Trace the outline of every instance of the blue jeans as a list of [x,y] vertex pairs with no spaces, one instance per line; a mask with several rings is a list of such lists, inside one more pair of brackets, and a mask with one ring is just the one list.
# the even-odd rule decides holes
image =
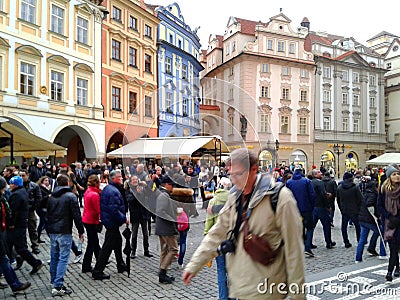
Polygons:
[[50,280],[54,287],[54,288],[58,288],[62,286],[64,282],[64,276],[66,272],[68,264],[70,253],[72,241],[72,234],[50,234],[50,240],[51,244],[50,253],[51,258],[50,265]]
[[8,284],[13,291],[19,287],[21,286],[21,282],[18,279],[15,272],[11,266],[8,258],[5,254],[4,256],[0,257],[0,273],[2,272]]
[[[362,261],[362,258],[364,246],[367,241],[369,233],[369,230],[373,232],[372,238],[371,236],[369,247],[368,245],[368,250],[375,250],[377,241],[380,235],[377,227],[376,224],[360,222],[361,230],[360,236],[360,240],[359,240],[356,252],[356,261]],[[386,256],[386,253],[383,242],[381,240],[380,245],[380,256]]]
[[179,253],[178,264],[181,265],[183,264],[183,260],[185,255],[186,250],[186,246],[187,232],[189,231],[185,230],[187,231],[179,232]]
[[228,298],[228,293],[227,278],[225,260],[225,255],[221,255],[216,257],[218,281],[219,299],[223,300],[232,299],[234,298]]
[[314,228],[314,220],[313,213],[314,212],[311,211],[307,212],[303,212],[301,213],[303,220],[303,235],[305,246],[305,251],[311,251],[311,247],[312,243]]
[[332,243],[331,236],[330,217],[328,209],[323,207],[315,207],[313,212],[314,216],[314,229],[320,219],[321,222],[323,227],[324,236],[327,246],[331,244]]

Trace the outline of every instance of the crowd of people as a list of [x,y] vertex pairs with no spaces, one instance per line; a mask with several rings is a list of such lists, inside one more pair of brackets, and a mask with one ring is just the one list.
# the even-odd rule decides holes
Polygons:
[[[341,214],[341,230],[344,247],[351,248],[348,231],[349,226],[354,227],[358,244],[355,255],[356,263],[363,261],[364,245],[368,243],[368,233],[372,232],[367,249],[368,254],[383,259],[387,258],[386,243],[390,249],[387,282],[400,275],[398,251],[400,247],[400,173],[396,164],[379,171],[373,170],[346,172],[338,183],[332,170],[314,168],[306,175],[302,165],[275,168],[270,175],[259,167],[257,155],[246,149],[236,149],[223,167],[186,162],[160,166],[134,160],[125,167],[119,164],[91,162],[52,165],[39,160],[35,164],[5,167],[0,182],[1,199],[0,204],[0,269],[8,284],[0,283],[0,288],[10,287],[14,293],[30,288],[30,282],[20,282],[15,272],[26,262],[32,267],[31,275],[38,273],[45,263],[35,257],[44,243],[43,234],[47,234],[50,241],[50,276],[53,297],[73,293],[63,282],[72,250],[75,255],[75,264],[83,258],[82,273],[90,273],[94,280],[110,279],[111,275],[105,272],[111,253],[115,254],[118,273],[130,272],[123,258],[121,226],[132,227],[129,258],[136,259],[138,252],[137,240],[140,226],[143,239],[143,256],[153,258],[149,245],[151,222],[155,223],[155,235],[159,236],[160,250],[159,283],[172,284],[176,279],[166,273],[175,258],[179,269],[184,269],[182,280],[187,284],[211,259],[216,258],[220,299],[249,298],[260,298],[259,291],[245,288],[253,285],[269,274],[272,282],[302,285],[304,281],[304,257],[312,258],[317,247],[313,243],[314,229],[320,220],[327,249],[337,247],[331,236],[336,202]],[[207,214],[203,241],[185,267],[184,263],[187,236],[190,229],[190,219],[198,216],[196,201],[202,201]],[[305,299],[304,292],[291,294],[291,299]],[[74,225],[79,235],[78,246],[72,235]],[[104,243],[100,245],[98,233],[105,229]],[[86,240],[85,254],[80,246]],[[253,276],[242,277],[244,270]],[[379,253],[375,250],[380,237]],[[30,250],[26,238],[30,239]],[[93,266],[93,255],[96,261]]]

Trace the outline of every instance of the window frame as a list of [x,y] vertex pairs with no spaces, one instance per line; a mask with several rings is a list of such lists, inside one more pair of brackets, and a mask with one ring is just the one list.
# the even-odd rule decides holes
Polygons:
[[331,116],[323,116],[323,130],[331,130]]
[[[285,134],[291,133],[290,132],[290,117],[286,115],[284,115],[280,117],[280,133]],[[283,129],[286,128],[286,130]]]
[[269,73],[269,64],[267,63],[262,63],[261,68],[261,72],[264,73]]
[[[131,91],[130,90],[128,94],[129,108],[129,113],[132,114],[137,114],[137,92]],[[134,106],[134,110],[133,108]]]
[[267,50],[274,50],[273,47],[273,40],[269,39],[268,41],[267,39]]
[[329,90],[323,90],[323,102],[326,103],[331,103],[331,91]]
[[361,82],[359,80],[359,73],[357,72],[353,72],[352,77],[352,81],[353,83],[357,83]]
[[145,106],[144,104],[145,112],[145,117],[152,117],[152,102],[151,104],[152,98],[150,96],[146,95],[145,98],[144,102]]
[[122,10],[119,8],[113,5],[112,8],[112,19],[118,22],[122,23]]
[[348,82],[349,80],[349,72],[346,70],[342,70],[342,81],[344,81]]
[[[89,80],[79,77],[77,77],[77,88],[76,93],[77,105],[86,106],[88,105],[88,94]],[[86,86],[80,86],[80,82],[86,82]]]
[[[63,102],[64,98],[64,82],[65,74],[61,72],[55,70],[51,70],[50,73],[50,98],[52,101]],[[52,76],[54,75],[55,77]]]
[[349,131],[349,118],[347,117],[343,118],[342,119],[342,130],[345,131]]
[[349,105],[349,93],[345,92],[342,92],[342,105]]
[[[308,118],[306,117],[299,117],[299,134],[305,135],[309,133],[307,131],[308,127]],[[303,121],[305,122],[302,122]]]
[[21,0],[20,5],[21,3],[21,8],[20,13],[21,19],[30,23],[35,24],[36,24],[36,17],[37,1],[35,0]]
[[268,98],[269,94],[269,87],[267,86],[261,86],[261,92],[260,94],[262,98]]
[[188,68],[187,64],[183,64],[182,62],[182,79],[187,80],[188,78]]
[[[89,21],[86,19],[80,16],[77,16],[77,41],[83,44],[84,44],[88,45],[89,41],[88,30],[89,32]],[[78,21],[82,20],[81,21],[81,22]],[[86,28],[85,26],[86,24]]]
[[[137,27],[137,18],[133,17],[135,16],[130,15],[129,20],[129,28],[136,31],[138,30]],[[134,26],[131,25],[135,24],[134,25]]]
[[304,69],[301,69],[301,73],[300,77],[303,78],[309,78],[309,75],[308,70]]
[[290,76],[291,72],[290,67],[284,66],[282,66],[281,71],[281,75],[286,76]]
[[376,120],[374,119],[375,120],[370,120],[370,133],[376,133]]
[[[64,33],[64,23],[65,9],[59,6],[52,3],[51,10],[51,31],[63,35]],[[53,8],[55,8],[60,12],[61,10],[62,14],[61,16],[57,14],[53,11]]]
[[270,127],[269,123],[270,115],[267,113],[260,113],[259,118],[259,124],[260,128],[259,132],[264,133],[269,133],[270,131]]
[[112,40],[111,46],[112,48],[111,54],[112,54],[111,58],[114,60],[121,62],[121,47],[122,43],[120,41],[113,39]]
[[[353,132],[360,132],[360,128],[359,127],[360,123],[360,119],[358,118],[354,118],[353,121]],[[357,129],[356,127],[357,124]]]
[[146,58],[144,59],[145,65],[145,72],[152,74],[150,73],[152,73],[151,66],[152,68],[152,64],[151,62],[152,56],[149,54],[145,53],[144,57]]
[[278,47],[277,52],[285,52],[285,41],[278,41]]
[[173,93],[169,91],[166,91],[165,96],[165,107],[166,111],[172,113],[173,111]]
[[145,28],[144,26],[145,31],[144,36],[148,38],[152,39],[152,27],[146,24],[145,23]]
[[129,47],[129,66],[137,68],[137,49],[133,47]]
[[331,78],[331,67],[329,66],[324,66],[323,69],[323,77],[326,78]]
[[300,101],[303,102],[307,102],[308,100],[308,91],[306,90],[301,90],[300,93]]
[[288,88],[282,88],[282,93],[281,97],[283,97],[280,99],[285,100],[290,100],[290,89]]
[[295,54],[295,43],[289,43],[289,54]]
[[[36,80],[36,65],[21,61],[20,63],[19,78],[19,90],[20,94],[31,96],[34,96],[36,91],[35,92]],[[26,65],[27,71],[23,70],[23,65]],[[29,84],[29,80],[31,77],[31,80],[32,84]],[[24,87],[25,92],[22,91],[22,87]],[[29,72],[30,70],[34,71],[30,74]],[[22,76],[24,76],[25,80],[22,80]],[[31,92],[29,92],[29,89],[31,89]]]
[[360,95],[358,94],[353,94],[353,106],[360,106]]
[[376,108],[376,97],[372,96],[370,97],[369,98],[369,107],[372,108]]
[[111,93],[112,98],[111,99],[111,109],[117,111],[121,111],[121,88],[116,86],[112,86]]
[[168,74],[172,74],[172,58],[167,56],[165,58],[165,72]]

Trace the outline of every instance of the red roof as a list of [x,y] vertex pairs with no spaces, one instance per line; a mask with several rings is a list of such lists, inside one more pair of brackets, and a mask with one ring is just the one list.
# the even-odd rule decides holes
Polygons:
[[244,34],[253,35],[255,34],[255,27],[258,25],[263,25],[265,26],[269,23],[263,23],[260,21],[253,21],[235,17],[235,18],[241,25],[241,30],[240,32]]
[[350,50],[352,51],[349,51],[335,58],[334,60],[340,60],[355,53],[356,53],[358,52],[354,50]]

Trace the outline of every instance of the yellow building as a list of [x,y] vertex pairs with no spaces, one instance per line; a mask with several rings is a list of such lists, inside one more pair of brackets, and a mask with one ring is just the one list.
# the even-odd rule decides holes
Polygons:
[[98,5],[101,1],[70,0],[71,1],[53,0],[0,0],[0,115],[9,119],[11,123],[47,140],[69,148],[67,162],[104,157],[105,149],[105,130],[101,97],[101,31],[105,8]]

